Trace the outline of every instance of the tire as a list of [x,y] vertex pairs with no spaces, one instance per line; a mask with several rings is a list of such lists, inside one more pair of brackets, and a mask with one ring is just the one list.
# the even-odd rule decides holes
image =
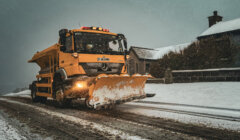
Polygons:
[[31,91],[31,97],[33,102],[40,102],[42,98],[42,97],[36,95],[37,89],[36,85],[36,81],[33,82],[31,88],[32,86]]
[[61,75],[59,74],[55,74],[53,82],[53,99],[56,99],[57,97],[57,93],[60,92],[61,89],[63,91],[64,90],[63,87],[63,80],[61,79]]
[[60,74],[56,74],[54,77],[53,88],[53,98],[58,102],[58,106],[61,107],[67,107],[71,106],[71,103],[72,99],[69,99],[65,98],[64,91],[64,83],[62,79],[61,80],[61,76]]
[[46,103],[47,99],[47,97],[40,97],[40,102],[42,103]]
[[61,103],[61,107],[71,107],[71,105],[72,99],[64,99]]
[[94,108],[93,107],[93,106],[89,104],[89,99],[87,97],[85,100],[85,106],[90,109]]

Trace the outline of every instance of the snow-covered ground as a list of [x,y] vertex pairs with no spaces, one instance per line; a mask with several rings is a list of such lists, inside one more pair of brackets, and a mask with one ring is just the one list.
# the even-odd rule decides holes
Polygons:
[[[119,109],[129,112],[150,116],[176,120],[177,121],[202,125],[210,127],[229,129],[240,131],[240,82],[202,82],[200,83],[185,83],[163,84],[146,84],[145,91],[148,93],[157,93],[154,97],[141,100],[142,101],[147,101],[144,103],[140,102],[135,102],[127,103],[127,105],[132,105],[136,108],[128,108],[124,105],[120,106]],[[194,113],[207,114],[207,118],[205,115],[199,116],[185,114],[184,111]],[[150,107],[145,109],[141,108],[141,106],[145,106]],[[164,111],[164,109],[170,109],[170,111]],[[221,116],[219,120],[218,115],[223,116],[222,120]],[[212,119],[208,114],[213,115]],[[231,120],[224,120],[226,115],[226,118]],[[233,120],[237,118],[238,122]],[[166,103],[174,103],[172,104],[164,104]],[[232,121],[230,117],[234,117]],[[172,113],[171,110],[175,110]],[[139,106],[139,108],[135,106]],[[214,118],[217,117],[218,119]]]
[[29,97],[31,93],[30,94],[30,90],[26,90],[16,93],[10,93],[3,95],[6,96],[10,96],[23,97]]
[[26,137],[22,136],[20,132],[14,127],[10,124],[8,122],[4,113],[0,111],[0,140],[23,140],[27,139]]
[[240,82],[200,82],[198,83],[184,83],[162,84],[146,84],[145,89],[146,93],[156,93],[156,96],[153,98],[149,98],[143,100],[150,101],[165,102],[187,104],[196,105],[209,106],[218,107],[231,108],[240,109]]
[[[156,93],[156,96],[150,98],[146,98],[140,101],[143,102],[132,102],[121,105],[116,108],[122,111],[130,112],[153,117],[157,117],[164,118],[186,123],[191,123],[211,127],[227,129],[235,130],[240,131],[240,82],[201,82],[199,83],[184,83],[162,84],[146,84],[145,89],[146,93]],[[30,91],[26,90],[19,93],[15,93],[7,94],[7,96],[30,96]],[[202,116],[195,115],[192,113],[200,113]],[[169,109],[169,111],[163,109]],[[207,114],[206,116],[201,114]],[[184,113],[184,111],[189,113]]]

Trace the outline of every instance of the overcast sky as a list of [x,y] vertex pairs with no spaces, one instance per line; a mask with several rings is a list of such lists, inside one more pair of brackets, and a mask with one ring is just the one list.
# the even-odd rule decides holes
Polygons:
[[62,28],[66,28],[70,29],[77,28],[81,26],[101,26],[110,29],[111,32],[122,33],[128,38],[129,46],[140,46],[150,48],[156,48],[171,45],[194,41],[196,37],[208,28],[207,16],[210,16],[214,10],[218,10],[218,13],[222,16],[224,21],[234,19],[240,17],[240,0],[0,0],[0,62],[1,83],[0,84],[0,93],[6,91],[6,88],[11,88],[27,86],[34,78],[39,69],[36,64],[28,64],[27,62],[36,51],[40,51],[57,42],[58,38],[58,31]]

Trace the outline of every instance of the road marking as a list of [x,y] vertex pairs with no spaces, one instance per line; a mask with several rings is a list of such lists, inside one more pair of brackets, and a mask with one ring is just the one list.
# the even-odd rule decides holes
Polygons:
[[66,115],[61,113],[50,111],[41,107],[39,107],[31,105],[16,101],[11,100],[4,98],[0,98],[0,100],[10,103],[16,104],[29,107],[30,108],[32,108],[44,113],[45,113],[54,117],[58,117],[66,120],[83,126],[83,128],[91,128],[98,131],[112,135],[117,136],[118,136],[122,139],[126,139],[133,140],[140,139],[142,140],[143,138],[139,136],[133,135],[130,134],[116,129],[92,122],[82,119],[72,116]]

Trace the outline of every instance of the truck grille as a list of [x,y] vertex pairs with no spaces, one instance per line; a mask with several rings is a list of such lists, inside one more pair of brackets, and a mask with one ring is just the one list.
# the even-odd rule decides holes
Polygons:
[[122,70],[123,65],[125,64],[122,63],[79,63],[79,65],[81,65],[87,74],[88,75],[92,75],[90,76],[101,74],[103,73],[108,74],[120,74]]

